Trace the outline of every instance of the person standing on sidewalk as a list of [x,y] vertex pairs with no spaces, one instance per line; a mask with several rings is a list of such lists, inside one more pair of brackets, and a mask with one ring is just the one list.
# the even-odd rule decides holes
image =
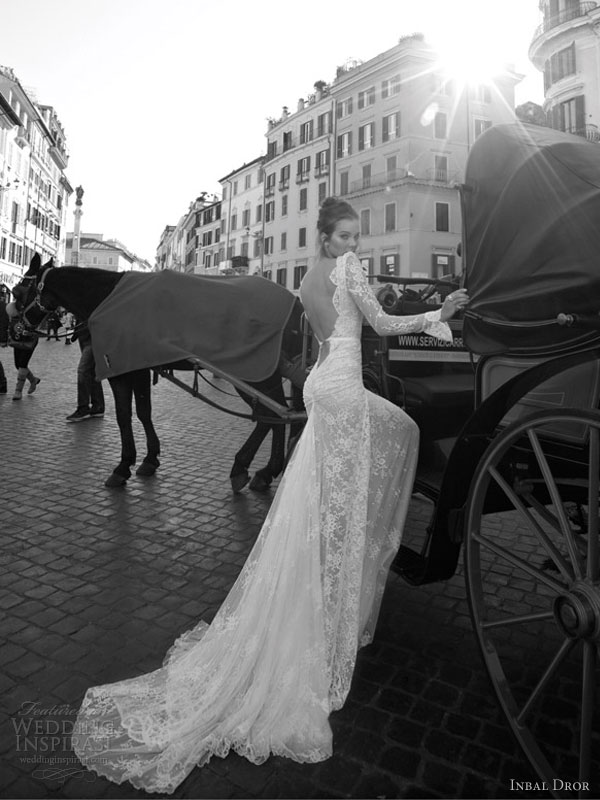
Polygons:
[[11,302],[6,307],[6,312],[8,316],[8,344],[14,349],[14,363],[17,370],[17,381],[12,401],[21,401],[25,380],[29,381],[28,395],[35,392],[41,379],[35,376],[29,368],[29,362],[38,343],[37,334],[29,332],[22,321],[22,315],[17,302]]
[[93,418],[100,418],[104,416],[105,404],[103,391],[101,382],[96,379],[95,370],[95,361],[92,348],[90,332],[86,324],[79,325],[76,332],[71,336],[71,341],[78,339],[81,353],[77,371],[77,410],[65,418],[67,423],[73,423]]
[[48,342],[53,336],[56,341],[60,340],[59,339],[58,330],[59,330],[61,323],[59,315],[57,311],[53,311],[49,316],[47,322],[47,338]]
[[[5,295],[1,293],[0,298],[0,347],[5,348],[8,342],[8,316],[6,310],[6,302]],[[2,362],[0,360],[0,394],[7,394],[7,380]]]

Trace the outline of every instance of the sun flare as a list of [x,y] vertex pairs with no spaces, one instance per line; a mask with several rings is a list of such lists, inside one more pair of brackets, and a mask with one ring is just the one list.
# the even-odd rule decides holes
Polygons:
[[503,19],[498,5],[487,0],[459,0],[453,4],[445,3],[439,9],[435,19],[435,26],[426,37],[439,54],[439,68],[449,79],[463,85],[489,82],[507,69],[507,64],[510,60],[510,20]]

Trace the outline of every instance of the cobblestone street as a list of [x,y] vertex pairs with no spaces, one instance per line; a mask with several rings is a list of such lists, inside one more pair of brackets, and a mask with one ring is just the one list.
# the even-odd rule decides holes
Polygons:
[[[228,476],[235,451],[250,432],[249,423],[214,410],[161,379],[153,392],[154,419],[162,444],[161,467],[153,479],[132,478],[124,489],[105,489],[104,482],[118,461],[120,443],[110,391],[105,383],[106,418],[65,425],[65,416],[75,410],[78,345],[67,346],[61,341],[41,341],[30,365],[42,379],[36,394],[11,402],[15,373],[10,349],[0,351],[9,382],[9,394],[0,397],[1,572],[0,581],[1,690],[5,699],[0,736],[0,796],[7,798],[130,798],[147,796],[126,784],[116,786],[82,769],[70,751],[69,726],[88,686],[124,679],[157,668],[175,638],[202,618],[210,620],[228,592],[257,535],[273,494],[231,493]],[[461,568],[455,577],[443,583],[415,588],[390,575],[374,644],[360,652],[350,698],[344,708],[333,715],[334,757],[318,765],[301,765],[276,757],[258,767],[233,754],[194,771],[172,796],[176,798],[290,798],[313,797],[384,798],[492,798],[545,796],[540,793],[511,791],[511,780],[536,780],[502,716],[485,673],[469,617]],[[426,500],[413,498],[407,532],[424,525],[431,510]],[[139,462],[143,457],[142,430],[136,420]]]

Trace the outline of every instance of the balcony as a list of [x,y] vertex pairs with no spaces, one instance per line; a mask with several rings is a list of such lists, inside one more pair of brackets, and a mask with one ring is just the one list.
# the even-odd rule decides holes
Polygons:
[[279,183],[279,191],[284,191],[288,189],[289,189],[290,181],[289,183],[289,178],[278,181],[280,182]]
[[580,2],[577,6],[563,10],[558,14],[545,18],[543,22],[537,28],[533,36],[533,41],[549,31],[574,19],[584,16],[597,7],[598,3],[591,0]]
[[314,173],[315,177],[327,176],[330,172],[330,168],[328,164],[322,164],[315,167]]
[[600,132],[597,125],[589,124],[579,128],[572,127],[564,131],[564,132],[584,138],[589,141],[595,143],[600,143]]
[[297,174],[296,179],[296,183],[299,184],[306,182],[308,182],[310,178],[310,173],[308,172],[302,172]]
[[267,185],[265,188],[265,197],[273,197],[275,194],[275,188],[274,184],[272,185]]

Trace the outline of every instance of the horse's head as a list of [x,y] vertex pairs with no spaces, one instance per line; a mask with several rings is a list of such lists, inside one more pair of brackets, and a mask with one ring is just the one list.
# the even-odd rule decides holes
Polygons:
[[46,315],[57,308],[59,304],[49,293],[44,293],[44,282],[49,270],[53,269],[53,258],[42,266],[40,256],[36,253],[31,260],[29,268],[21,280],[12,290],[17,307],[21,313],[26,324],[33,328],[39,325]]

